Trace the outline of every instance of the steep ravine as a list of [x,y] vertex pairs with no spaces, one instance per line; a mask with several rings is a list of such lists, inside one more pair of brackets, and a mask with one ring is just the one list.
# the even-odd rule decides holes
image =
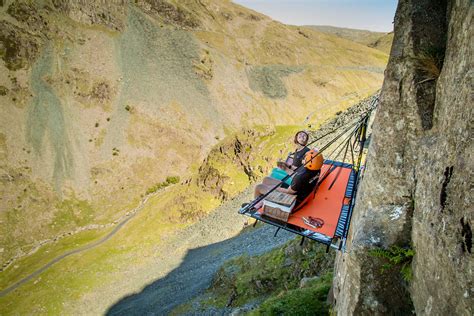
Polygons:
[[[182,231],[174,238],[168,241],[165,247],[160,251],[164,254],[173,254],[173,256],[162,256],[156,261],[156,266],[149,271],[154,273],[156,280],[146,286],[139,292],[122,298],[108,309],[107,315],[138,315],[149,314],[158,315],[167,314],[177,306],[187,302],[207,288],[211,283],[212,278],[222,264],[229,259],[242,255],[258,255],[280,246],[294,236],[288,233],[283,232],[274,238],[274,228],[270,226],[259,224],[256,229],[245,231],[234,237],[228,238],[241,230],[248,220],[236,212],[243,202],[250,199],[252,192],[252,187],[250,189],[218,208],[214,212],[197,223]],[[176,263],[176,257],[181,258],[180,263]],[[90,307],[84,311],[92,311]]]
[[[243,255],[248,256],[258,255],[279,247],[295,236],[282,231],[274,238],[275,227],[260,224],[257,228],[244,231],[235,237],[229,239],[225,237],[238,231],[249,222],[247,218],[235,213],[242,203],[251,200],[253,192],[253,185],[243,193],[225,203],[208,216],[197,223],[179,232],[177,236],[167,241],[165,246],[161,251],[165,253],[172,251],[168,249],[178,249],[174,252],[179,258],[181,251],[187,251],[184,258],[178,266],[174,257],[162,257],[150,271],[158,278],[139,292],[121,299],[108,310],[109,315],[122,315],[126,314],[139,315],[144,313],[157,314],[167,314],[178,306],[187,306],[188,313],[196,315],[219,314],[226,314],[246,309],[238,305],[225,308],[214,307],[208,302],[204,308],[199,301],[204,300],[200,296],[211,285],[211,281],[224,262]],[[373,98],[369,98],[345,110],[316,130],[311,130],[312,139],[317,138],[356,119],[370,107]],[[242,143],[244,148],[253,145],[246,142],[234,141],[216,148],[216,152],[220,153],[227,152],[232,149],[240,161],[245,165],[252,166],[252,160],[248,160],[249,155],[247,150],[247,159],[240,156]],[[227,181],[221,177],[217,177],[214,181],[207,183],[216,188],[215,194],[222,196],[219,183]],[[319,261],[326,262],[323,266],[332,267],[332,255],[328,255]],[[267,291],[266,296],[254,298],[261,303],[271,293]],[[305,256],[303,247],[289,251],[304,252],[301,256]],[[306,270],[313,272],[310,268],[303,268],[300,273],[304,274]],[[253,309],[260,304],[254,302],[249,309]],[[292,260],[293,253],[286,260]],[[90,306],[91,300],[85,305]],[[204,310],[194,310],[196,307]],[[194,298],[199,298],[195,303]],[[210,161],[216,158],[210,157]]]
[[[94,266],[107,266],[100,254],[113,252],[105,258],[116,262],[114,266],[108,274],[114,278],[106,282],[101,286],[90,284],[88,290],[79,285],[73,292],[82,294],[84,298],[66,309],[72,313],[79,312],[103,312],[105,308],[121,301],[112,311],[136,307],[135,299],[126,299],[122,302],[122,295],[141,288],[145,284],[164,276],[169,272],[174,277],[181,276],[166,283],[170,286],[189,289],[174,304],[170,296],[160,296],[160,300],[169,300],[169,309],[186,302],[206,288],[221,263],[228,259],[244,253],[255,254],[263,252],[275,247],[272,229],[268,227],[251,235],[246,234],[233,238],[240,230],[247,219],[235,213],[240,204],[250,199],[250,192],[225,203],[209,216],[205,216],[205,210],[189,193],[200,187],[207,189],[203,192],[197,191],[191,194],[210,194],[197,197],[203,199],[214,198],[226,200],[231,197],[267,172],[278,156],[280,149],[287,150],[293,133],[299,127],[287,127],[277,131],[267,128],[244,131],[227,140],[223,140],[203,163],[195,179],[183,179],[183,183],[170,187],[171,197],[175,196],[173,205],[179,213],[160,220],[160,210],[155,207],[156,203],[164,204],[163,210],[173,215],[167,207],[167,192],[152,194],[150,199],[131,221],[118,232],[116,236],[105,245],[98,246],[82,254],[83,258],[95,258]],[[39,275],[15,292],[18,298],[29,303],[30,308],[47,308],[41,310],[60,311],[51,307],[61,302],[64,298],[53,299],[45,305],[34,301],[47,289],[42,289],[43,284],[50,284],[51,290],[59,286],[56,279],[50,279],[47,274],[59,276],[56,271],[61,271],[67,263],[57,263],[43,275]],[[324,124],[312,136],[317,137],[352,120],[370,104],[369,99],[339,114],[334,119]],[[171,273],[185,257],[187,268],[194,265],[202,266],[199,260],[209,261],[203,268],[199,286],[194,286],[185,279],[194,280],[192,276],[184,277],[187,272],[179,268],[180,274]],[[139,241],[141,250],[135,250],[138,261],[136,266],[112,254],[119,249],[127,249],[131,246],[130,239]],[[176,229],[173,233],[164,235],[160,241],[155,240],[161,236],[155,233],[146,233],[143,228],[143,220],[151,223],[154,230],[162,225],[170,225]],[[87,280],[96,268],[91,268],[89,259],[85,259],[86,264],[78,263],[68,269],[81,271]],[[145,291],[145,295],[136,296],[140,302],[140,297],[153,296],[154,291],[163,291],[155,286]],[[200,220],[198,223],[180,230],[176,223]],[[198,252],[200,256],[187,256],[187,250],[202,247]],[[158,308],[151,300],[148,305],[142,302],[140,306],[145,309]],[[9,302],[4,306],[7,310],[15,308],[15,302]],[[241,242],[249,242],[248,247],[240,249],[237,245]],[[128,279],[127,284],[123,284],[122,278],[126,275]],[[97,296],[92,293],[100,293],[101,300],[97,300]],[[72,276],[71,283],[79,282]],[[174,253],[172,257],[160,254]],[[209,247],[220,250],[206,251]],[[152,248],[147,250],[149,241]],[[176,194],[184,189],[184,194]],[[126,256],[134,254],[127,251]],[[136,248],[136,241],[131,244]],[[184,196],[190,200],[183,200]],[[147,258],[153,259],[150,263]],[[211,264],[212,259],[217,261]]]

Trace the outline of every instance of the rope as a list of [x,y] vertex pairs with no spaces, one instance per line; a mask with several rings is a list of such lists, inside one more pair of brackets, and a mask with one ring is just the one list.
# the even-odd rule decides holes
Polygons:
[[354,165],[354,149],[352,143],[352,142],[349,143],[350,145],[351,161],[351,164]]
[[[347,128],[341,133],[335,137],[319,150],[319,154],[323,152],[328,148],[335,142],[349,131],[355,126],[357,126],[349,135],[346,139],[333,150],[330,155],[336,150],[343,144],[347,141],[351,142],[350,141],[352,137],[357,131],[358,135],[355,139],[356,141],[360,136],[364,127],[366,128],[368,120],[372,112],[376,108],[379,99],[379,95],[376,95],[372,101],[370,108],[361,115],[361,118]],[[281,182],[276,185],[272,188],[265,194],[261,195],[240,210],[239,213],[244,214],[248,212],[252,208],[264,199],[273,192],[279,187],[288,179],[292,176],[299,170],[303,168],[318,156],[313,157],[307,162],[296,169],[290,174],[289,174],[282,179]],[[333,162],[325,174],[321,177],[316,186],[317,188],[321,182],[328,176],[331,171],[334,161]],[[317,141],[331,134],[339,128],[337,128],[332,131],[314,140],[306,145],[307,146],[311,145]],[[357,171],[359,170],[362,156],[362,148],[360,148]],[[347,143],[346,145],[346,154],[347,152]],[[362,141],[361,139],[361,144],[365,139]],[[353,146],[351,146],[352,151]],[[363,134],[365,134],[365,130]]]
[[[378,103],[379,98],[379,94],[376,94],[372,100],[370,105],[368,109],[360,115],[362,116],[360,117],[364,117],[370,114],[376,107]],[[335,128],[329,132],[315,139],[307,144],[306,146],[309,146],[322,139],[338,130],[341,127],[337,127]],[[357,120],[360,121],[360,120],[361,119]]]
[[[280,183],[271,188],[268,192],[258,197],[239,211],[242,215],[247,212],[273,192],[279,187],[288,179],[294,174],[302,168],[304,168],[307,164],[311,163],[312,160],[318,156],[314,156],[310,160],[293,171],[293,173],[289,174],[282,179]],[[363,117],[352,124],[342,132],[335,137],[318,151],[320,153],[324,152],[328,148],[335,142],[349,131],[355,126],[357,126],[350,134],[348,139],[353,136],[353,133],[358,130],[361,124],[363,124],[365,117]],[[331,154],[341,146],[345,142],[341,142]],[[319,180],[317,185],[322,182],[327,175],[326,174],[320,182]],[[314,143],[314,141],[311,143],[310,144]]]
[[[342,168],[339,168],[337,173],[332,182],[328,188],[328,190],[332,190],[331,189],[335,183],[342,170]],[[344,155],[342,159],[342,163],[346,162],[345,161],[345,160],[350,143],[351,145],[350,138],[348,142],[347,140],[347,143],[345,147],[345,150]]]
[[[355,133],[357,131],[360,129],[362,123],[360,123],[348,136],[345,140],[338,145],[328,156],[328,157],[332,156],[332,154],[340,147],[342,148],[339,151],[335,156],[336,157],[338,157],[344,147],[341,147],[342,145],[346,144],[346,142],[350,142],[350,141],[352,137]],[[323,182],[329,175],[334,169],[332,168],[334,164],[334,159],[333,162],[332,162],[327,170],[320,179],[319,183]]]

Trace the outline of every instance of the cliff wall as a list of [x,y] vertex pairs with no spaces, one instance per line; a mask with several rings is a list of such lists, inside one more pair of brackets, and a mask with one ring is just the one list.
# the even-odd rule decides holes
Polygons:
[[[379,315],[396,314],[440,315],[472,315],[474,311],[474,265],[472,242],[473,207],[472,203],[473,155],[472,131],[473,97],[472,91],[473,83],[473,27],[472,22],[473,6],[471,1],[422,1],[400,0],[395,19],[395,36],[381,94],[381,99],[374,123],[373,135],[369,150],[367,168],[363,179],[351,225],[347,252],[338,256],[335,278],[333,286],[338,315],[363,314]],[[402,278],[400,264],[384,270],[385,260],[373,255],[375,249],[388,249],[393,246],[413,248],[415,255],[411,264],[412,278]]]

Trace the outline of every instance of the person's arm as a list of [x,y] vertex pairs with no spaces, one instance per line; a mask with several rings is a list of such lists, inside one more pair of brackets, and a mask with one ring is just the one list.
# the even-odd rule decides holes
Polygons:
[[296,190],[295,192],[292,188],[291,190],[291,187],[287,188],[283,188],[279,187],[278,189],[277,187],[277,191],[288,194],[294,194],[292,195],[296,194]]
[[301,178],[301,173],[297,173],[293,178],[290,186],[286,189],[285,193],[296,195],[298,191],[302,189],[301,184],[302,179]]

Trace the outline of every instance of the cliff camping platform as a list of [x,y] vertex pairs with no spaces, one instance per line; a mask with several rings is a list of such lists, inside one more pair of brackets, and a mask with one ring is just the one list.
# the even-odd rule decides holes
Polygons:
[[[342,242],[346,238],[352,209],[352,201],[355,185],[356,172],[351,164],[328,160],[325,160],[322,168],[319,183],[315,191],[309,195],[307,199],[290,214],[287,222],[276,219],[265,215],[262,208],[248,212],[244,214],[255,219],[277,227],[276,235],[280,228],[327,245],[341,250]],[[308,225],[305,219],[311,218],[316,219],[317,225]]]

